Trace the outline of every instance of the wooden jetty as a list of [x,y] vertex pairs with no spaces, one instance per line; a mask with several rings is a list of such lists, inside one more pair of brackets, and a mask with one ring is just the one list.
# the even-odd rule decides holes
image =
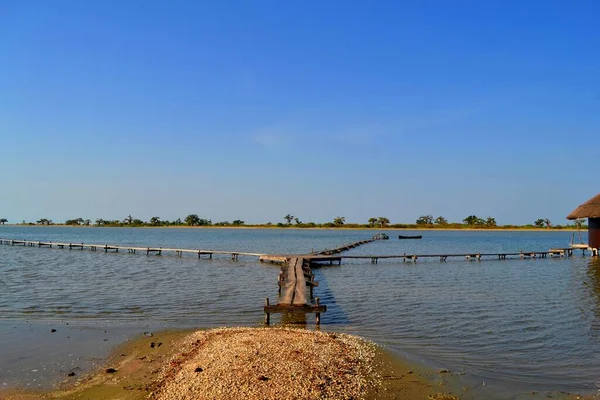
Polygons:
[[336,261],[340,266],[341,262],[341,257],[336,257],[335,255],[339,254],[365,244],[373,242],[377,240],[386,240],[387,235],[385,236],[380,236],[379,234],[370,239],[363,240],[342,245],[332,249],[326,249],[319,251],[315,251],[311,253],[303,255],[293,254],[279,254],[263,255],[258,259],[263,262],[278,264],[286,264],[291,259],[297,257],[302,257],[309,260],[311,265],[321,262],[331,265]]
[[184,253],[195,254],[199,259],[203,256],[208,256],[208,258],[213,258],[213,255],[230,255],[232,260],[237,261],[239,256],[260,257],[266,255],[262,253],[199,249],[184,249],[174,248],[152,247],[127,246],[103,244],[70,243],[60,242],[48,242],[0,238],[0,244],[29,246],[30,247],[54,247],[62,249],[68,248],[70,250],[75,249],[95,251],[102,250],[105,252],[111,251],[116,252],[122,251],[130,253],[135,253],[140,252],[147,255],[161,255],[165,252],[174,253],[177,257],[182,257]]
[[372,264],[377,264],[379,259],[400,259],[405,262],[410,261],[415,262],[419,259],[435,258],[439,258],[439,261],[445,261],[449,258],[462,258],[466,260],[472,260],[493,259],[504,260],[512,258],[522,258],[520,259],[533,258],[562,257],[572,257],[574,250],[581,250],[584,256],[587,250],[593,256],[598,256],[598,249],[586,247],[570,247],[566,248],[554,248],[547,251],[526,251],[499,253],[451,253],[429,254],[410,254],[380,255],[355,255],[323,256],[315,259],[316,263],[329,262],[336,262],[341,263],[341,259],[370,259]]
[[352,249],[365,244],[373,242],[377,240],[387,240],[380,236],[376,235],[373,238],[342,245],[336,248],[330,249],[326,249],[319,251],[310,253],[318,256],[321,255],[329,255],[338,254]]
[[[281,271],[278,277],[279,297],[277,304],[271,305],[267,297],[264,308],[266,325],[270,323],[270,314],[275,313],[316,313],[316,324],[320,324],[321,316],[327,309],[326,305],[320,304],[318,297],[314,297],[314,288],[319,286],[315,280],[311,268],[326,264],[332,265],[336,263],[340,266],[343,259],[368,259],[373,264],[377,264],[380,259],[394,259],[415,262],[419,259],[438,259],[442,262],[450,258],[462,258],[466,260],[474,260],[493,259],[504,260],[512,258],[528,259],[533,258],[560,257],[571,257],[576,250],[581,250],[584,256],[587,250],[592,256],[598,256],[598,248],[594,248],[581,244],[574,245],[564,248],[553,248],[546,251],[527,251],[496,253],[452,253],[418,254],[364,255],[343,255],[342,253],[362,245],[379,240],[385,240],[387,235],[378,234],[370,239],[345,244],[335,248],[318,251],[303,255],[293,254],[272,254],[218,250],[128,246],[117,245],[23,240],[0,238],[0,244],[15,246],[41,247],[97,251],[138,253],[161,256],[165,252],[181,257],[185,254],[192,254],[198,257],[207,256],[212,259],[216,255],[229,255],[233,261],[237,261],[240,256],[251,257],[258,257],[259,261],[273,263],[282,264]],[[306,293],[308,287],[309,297]]]
[[598,256],[598,248],[594,248],[581,244],[576,244],[563,248],[554,248],[547,251],[527,251],[496,253],[483,253],[477,252],[463,253],[411,254],[371,255],[342,255],[341,253],[374,241],[378,240],[377,235],[373,238],[342,245],[336,248],[317,251],[305,255],[291,254],[273,254],[218,250],[169,248],[163,247],[150,247],[128,246],[105,244],[98,244],[23,240],[0,238],[0,244],[11,245],[17,245],[33,247],[53,247],[70,250],[75,249],[95,251],[102,250],[116,252],[140,253],[148,255],[163,255],[163,252],[173,253],[180,258],[185,254],[193,254],[200,258],[204,255],[211,259],[215,255],[228,255],[236,262],[240,256],[256,257],[262,262],[286,264],[290,259],[300,257],[307,261],[311,267],[324,264],[332,265],[336,263],[341,266],[342,259],[368,259],[375,264],[381,259],[400,259],[404,261],[417,261],[418,259],[437,258],[441,261],[445,261],[449,258],[462,258],[468,260],[478,260],[494,258],[502,260],[509,258],[545,258],[549,256],[554,257],[571,257],[574,251],[581,250],[584,255],[587,250],[592,256]]
[[[309,303],[313,298],[313,288],[318,285],[310,268],[310,261],[302,257],[295,257],[288,260],[286,265],[282,266],[280,274],[278,278],[279,294],[279,299],[277,305],[271,305],[268,297],[266,298],[264,307],[265,317],[265,323],[270,325],[270,315],[273,313],[316,313],[316,324],[320,325],[320,315],[328,310],[326,305],[321,305],[318,297],[314,299],[314,303]],[[307,286],[309,288],[310,298],[307,298],[306,291]]]
[[[318,286],[318,282],[314,278],[311,267],[321,262],[327,262],[331,265],[336,261],[341,265],[340,253],[377,240],[388,240],[388,236],[384,234],[378,234],[369,239],[346,244],[335,248],[318,251],[305,255],[275,255],[263,256],[259,259],[264,262],[279,263],[284,264],[278,277],[279,299],[276,305],[271,305],[269,298],[266,298],[264,308],[266,325],[270,324],[270,317],[272,313],[316,313],[316,325],[320,324],[321,316],[327,309],[326,305],[322,305],[318,297],[314,298],[314,287]],[[308,287],[310,296],[307,300],[306,291]],[[314,299],[314,303],[309,302]]]

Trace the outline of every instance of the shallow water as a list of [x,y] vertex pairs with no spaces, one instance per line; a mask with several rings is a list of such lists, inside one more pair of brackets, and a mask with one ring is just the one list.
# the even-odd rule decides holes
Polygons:
[[[571,258],[524,259],[475,261],[455,260],[419,260],[416,264],[384,259],[374,266],[369,260],[349,260],[338,266],[315,269],[316,279],[320,284],[315,293],[329,309],[322,319],[322,328],[358,334],[406,355],[458,373],[471,398],[514,398],[532,391],[554,390],[585,393],[597,390],[600,367],[600,261],[577,254]],[[168,327],[212,327],[226,325],[260,325],[263,318],[262,307],[265,297],[276,298],[278,267],[257,262],[255,258],[242,258],[235,263],[226,256],[199,260],[193,256],[176,257],[8,246],[0,247],[0,384],[44,385],[70,368],[85,369],[109,347],[136,333]],[[362,230],[224,229],[168,229],[0,227],[0,236],[20,239],[279,253],[304,253],[370,237],[375,232]],[[391,240],[366,244],[346,254],[403,254],[540,251],[569,245],[570,232],[491,232],[425,231],[423,240],[397,240],[398,232],[388,231]],[[50,325],[58,332],[50,333]]]

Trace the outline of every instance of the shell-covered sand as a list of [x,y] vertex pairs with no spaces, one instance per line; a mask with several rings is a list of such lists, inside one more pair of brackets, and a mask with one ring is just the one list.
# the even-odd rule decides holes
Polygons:
[[95,372],[79,376],[70,374],[57,390],[39,391],[12,389],[0,391],[0,400],[22,400],[43,399],[66,400],[136,400],[149,399],[160,400],[183,399],[352,399],[378,400],[417,399],[454,400],[458,398],[450,393],[444,377],[449,378],[451,374],[439,374],[395,358],[377,345],[355,336],[285,327],[264,328],[220,328],[195,332],[177,331],[166,331],[142,336],[116,347],[104,366]]
[[159,386],[150,397],[161,400],[208,399],[357,399],[364,397],[369,386],[379,385],[379,378],[371,366],[376,346],[357,337],[343,334],[331,334],[299,329],[281,328],[220,328],[207,331],[200,331],[192,334],[187,338],[183,351],[173,357],[161,373]]

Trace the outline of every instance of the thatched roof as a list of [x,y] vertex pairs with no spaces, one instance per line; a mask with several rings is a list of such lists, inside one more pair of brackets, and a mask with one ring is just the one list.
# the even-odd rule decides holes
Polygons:
[[600,193],[578,207],[566,217],[571,220],[582,218],[600,218]]

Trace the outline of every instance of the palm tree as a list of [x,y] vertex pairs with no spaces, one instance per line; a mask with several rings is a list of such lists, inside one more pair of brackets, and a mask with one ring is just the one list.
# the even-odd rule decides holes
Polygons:
[[196,214],[189,214],[184,220],[185,223],[190,226],[194,226],[199,225],[200,221],[200,219],[198,215]]
[[9,221],[5,218],[1,218],[0,220],[0,224],[4,225],[7,221],[8,222]]

